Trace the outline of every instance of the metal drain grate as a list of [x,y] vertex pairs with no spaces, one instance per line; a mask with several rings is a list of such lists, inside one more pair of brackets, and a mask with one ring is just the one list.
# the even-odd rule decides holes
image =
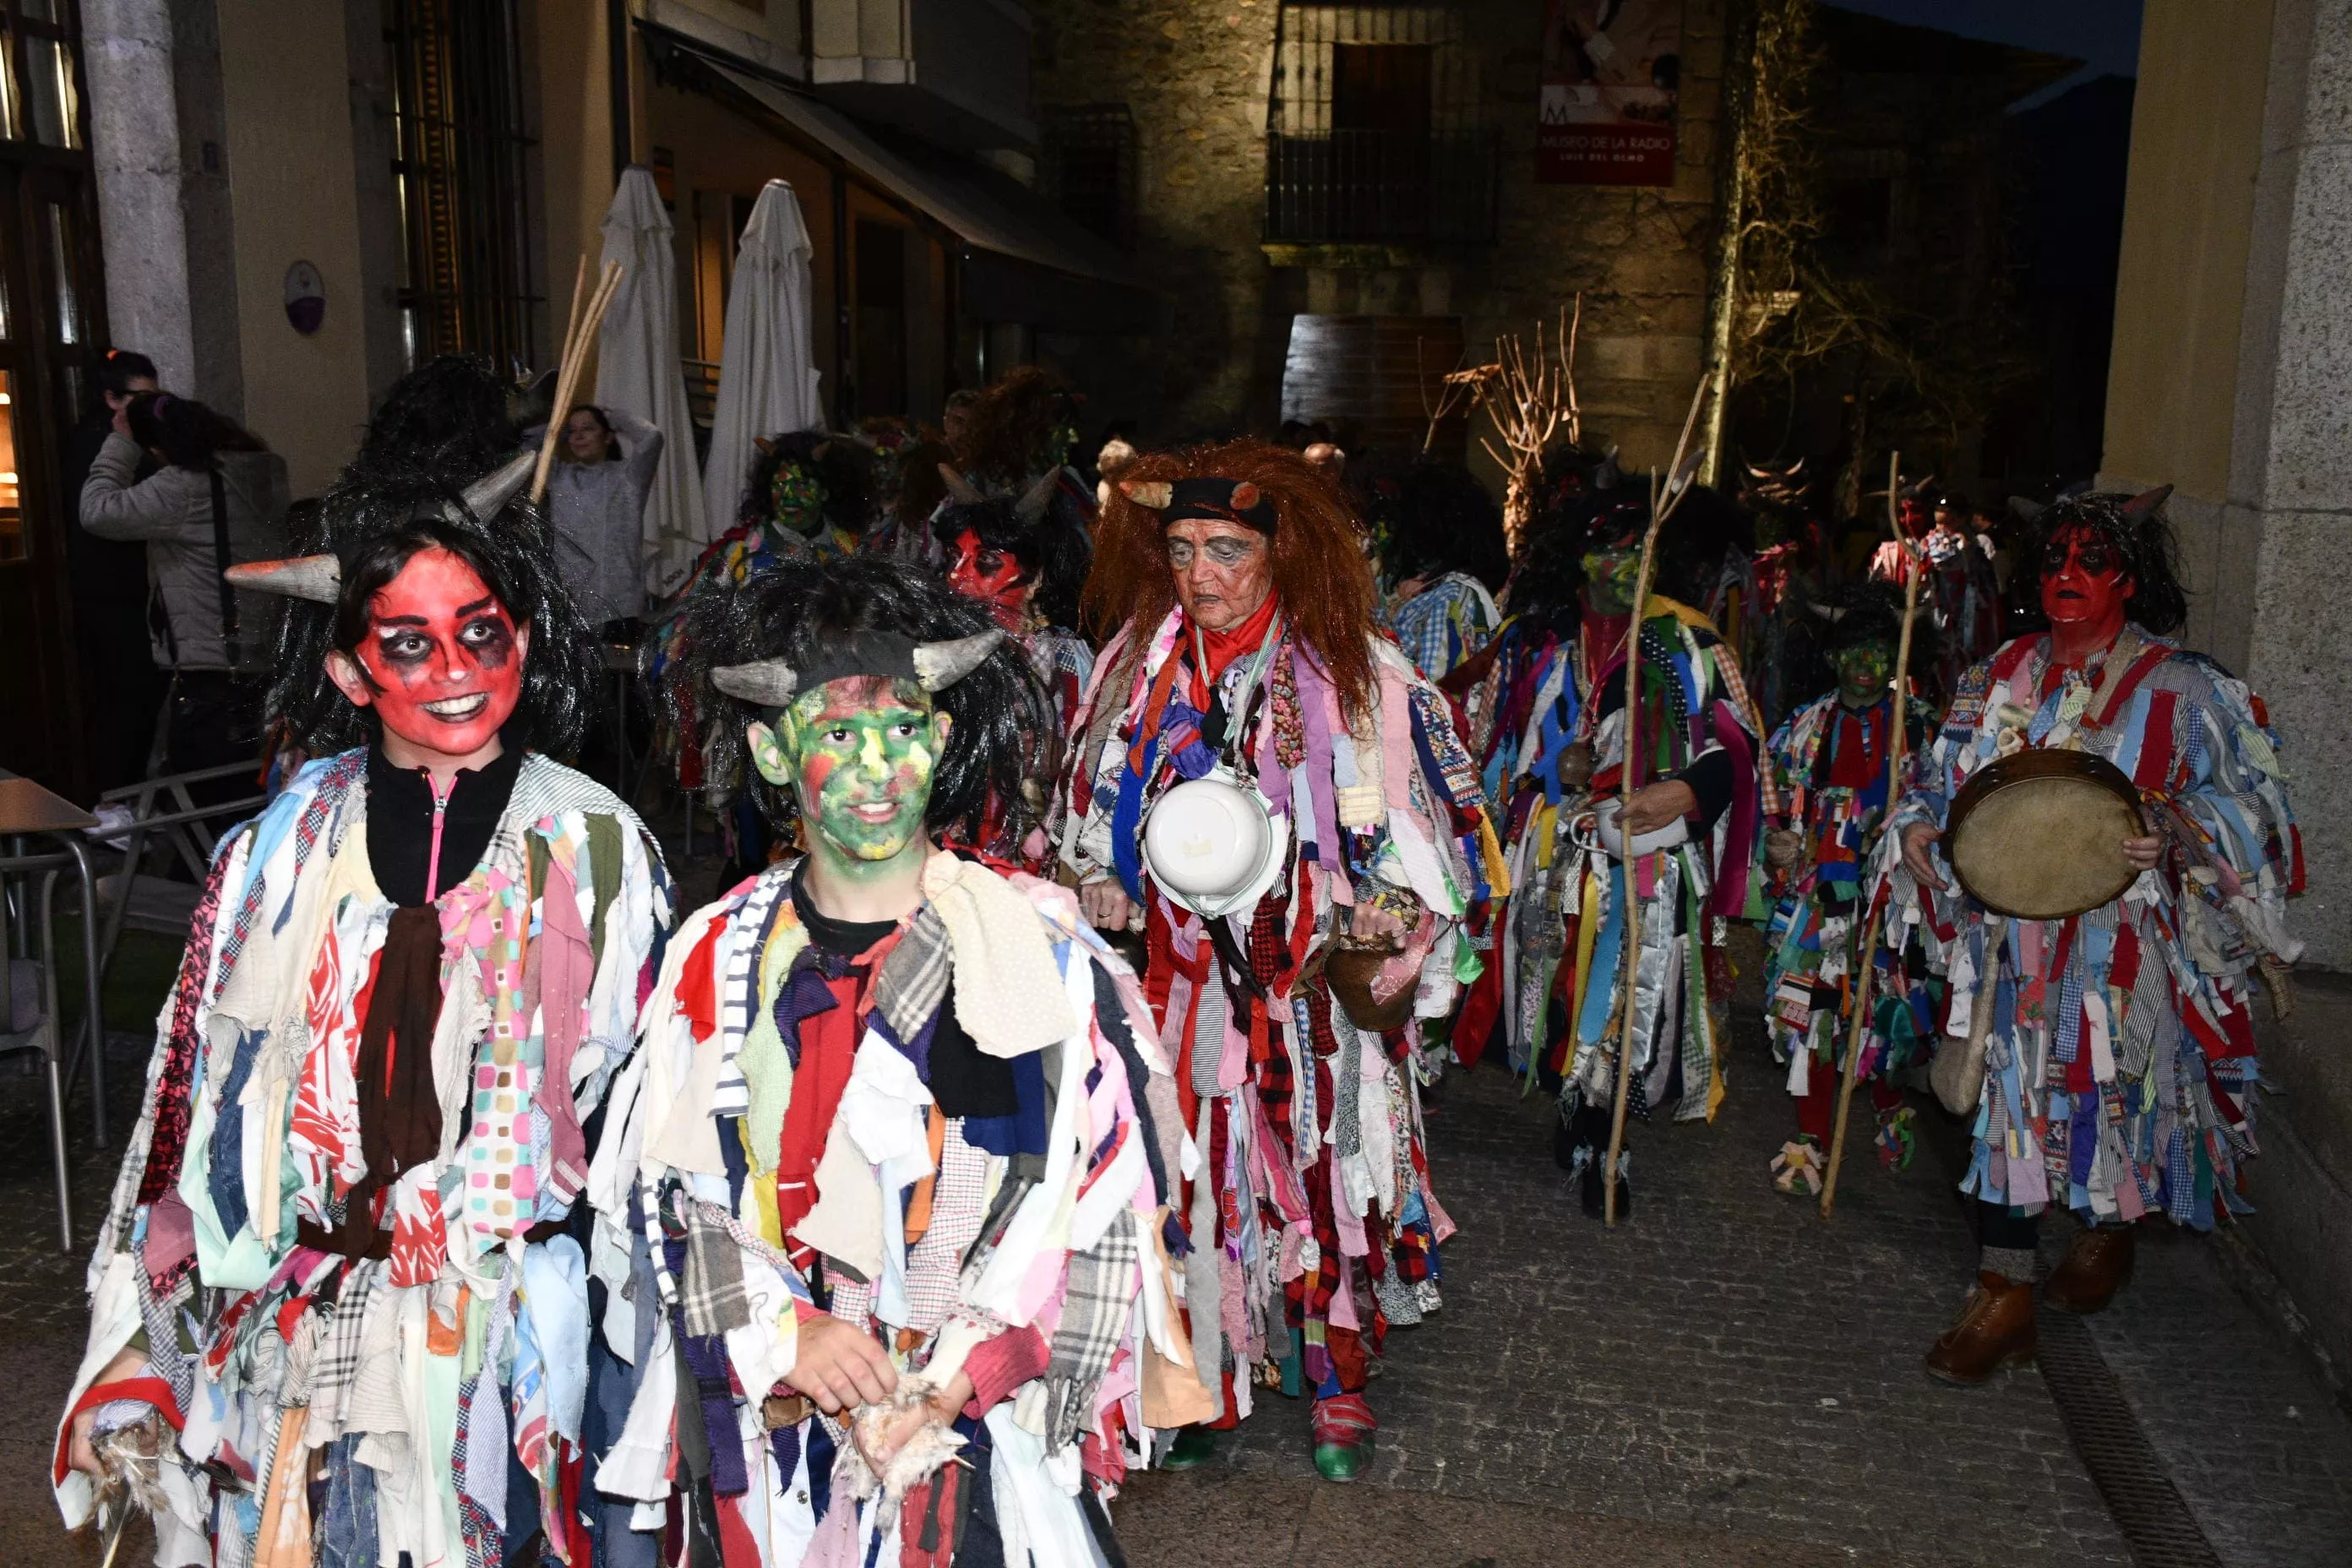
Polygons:
[[2038,1366],[2069,1435],[2138,1568],[2221,1568],[2222,1561],[2202,1531],[2148,1441],[2081,1317],[2054,1310],[2037,1313]]

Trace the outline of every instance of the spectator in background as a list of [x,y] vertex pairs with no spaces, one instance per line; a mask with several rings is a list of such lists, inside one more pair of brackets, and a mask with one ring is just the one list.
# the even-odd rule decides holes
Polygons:
[[[660,429],[624,410],[576,404],[564,419],[559,462],[551,469],[547,504],[555,536],[559,574],[589,624],[607,641],[634,645],[638,636],[637,616],[646,604],[642,519],[666,440]],[[543,426],[525,433],[524,445],[536,447],[544,434]]]
[[[221,575],[229,564],[281,556],[288,488],[285,464],[253,435],[201,404],[165,393],[134,392],[114,415],[112,430],[100,447],[80,494],[82,527],[100,539],[145,542],[146,573],[163,612],[150,622],[152,660],[172,675],[166,743],[166,770],[176,773],[259,758],[261,695],[278,621],[270,597],[233,592]],[[138,478],[143,461],[158,464],[150,477]]]
[[[68,567],[80,666],[102,700],[92,703],[86,720],[94,785],[100,792],[139,781],[148,771],[168,679],[144,649],[151,599],[145,547],[137,540],[107,539],[78,527],[67,530]],[[70,434],[58,493],[79,500],[94,461],[133,394],[158,390],[157,370],[147,355],[114,348],[103,359],[99,373],[99,397]],[[144,479],[155,464],[142,452],[135,477]]]

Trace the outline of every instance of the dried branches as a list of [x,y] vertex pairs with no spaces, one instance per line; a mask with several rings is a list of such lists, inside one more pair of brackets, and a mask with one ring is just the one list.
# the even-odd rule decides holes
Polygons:
[[1492,437],[1481,436],[1480,444],[1507,477],[1504,520],[1507,545],[1516,555],[1533,516],[1544,453],[1557,437],[1573,447],[1580,441],[1580,411],[1574,381],[1573,363],[1581,317],[1580,293],[1570,310],[1562,310],[1557,331],[1548,344],[1544,324],[1538,321],[1532,355],[1516,333],[1496,339],[1495,362],[1452,372],[1444,378],[1437,405],[1430,413],[1426,452],[1441,421],[1482,410],[1494,428]]

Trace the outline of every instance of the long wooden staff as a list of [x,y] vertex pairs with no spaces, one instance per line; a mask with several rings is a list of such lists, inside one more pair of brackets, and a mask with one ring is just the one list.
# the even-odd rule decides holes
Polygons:
[[1639,639],[1655,562],[1656,546],[1663,526],[1689,492],[1696,468],[1685,470],[1685,455],[1708,385],[1703,377],[1692,402],[1668,471],[1666,493],[1662,497],[1653,470],[1649,524],[1645,531],[1627,637],[1623,739],[1621,773],[1620,858],[1625,885],[1626,947],[1621,1003],[1622,1019],[1615,1063],[1612,1130],[1604,1171],[1604,1224],[1612,1228],[1616,1222],[1618,1166],[1622,1146],[1635,1016],[1640,940],[1640,907],[1632,845],[1634,835],[1626,820],[1637,788],[1641,651]]
[[[1895,496],[1900,453],[1891,453],[1888,494],[1890,529],[1902,553],[1906,578],[1906,600],[1894,675],[1892,718],[1888,745],[1888,788],[1880,826],[1881,845],[1897,803],[1901,763],[1907,751],[1907,669],[1924,560],[1902,536]],[[1874,908],[1866,923],[1864,941],[1858,952],[1853,987],[1854,1007],[1843,1073],[1829,1162],[1820,1201],[1820,1212],[1824,1220],[1832,1216],[1837,1182],[1845,1148],[1849,1113],[1856,1082],[1860,1054],[1870,1015],[1876,942],[1880,933],[1883,908]]]
[[554,455],[569,414],[578,378],[584,363],[588,343],[594,339],[624,270],[618,261],[605,261],[594,293],[583,310],[581,296],[585,282],[587,263],[583,253],[577,270],[572,309],[551,407],[530,494],[533,504],[543,499]]

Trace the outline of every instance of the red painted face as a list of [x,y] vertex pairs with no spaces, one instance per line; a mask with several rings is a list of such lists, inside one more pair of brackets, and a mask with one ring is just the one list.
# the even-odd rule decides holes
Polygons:
[[2066,642],[2092,648],[2106,647],[2122,629],[2128,603],[2137,590],[2116,547],[2092,531],[2076,528],[2066,531],[2049,541],[2042,563],[2042,605],[2054,632]]
[[986,603],[1006,629],[1019,630],[1028,605],[1020,563],[1013,553],[986,548],[972,530],[965,529],[955,538],[956,560],[949,574],[949,584],[958,594]]
[[488,743],[519,705],[527,639],[479,575],[462,558],[437,547],[419,551],[371,601],[369,625],[354,653],[373,689],[373,701],[387,729],[416,748],[451,757],[468,757]]
[[1905,497],[1898,500],[1897,513],[1899,525],[1906,536],[1916,539],[1925,537],[1935,520],[1927,506],[1920,499]]

